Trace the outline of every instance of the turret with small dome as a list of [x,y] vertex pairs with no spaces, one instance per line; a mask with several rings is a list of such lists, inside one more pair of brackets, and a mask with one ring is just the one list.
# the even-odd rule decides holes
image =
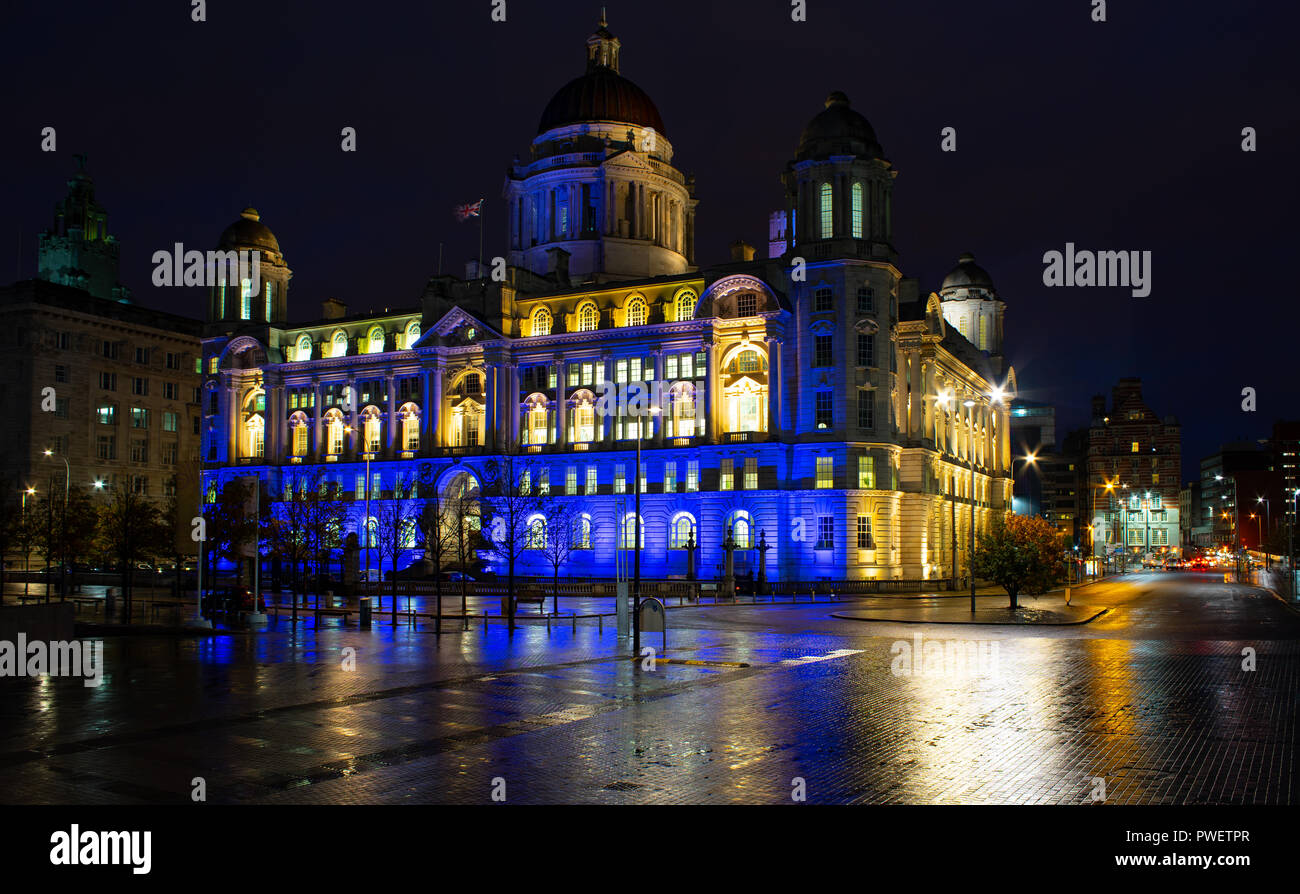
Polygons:
[[211,286],[208,319],[210,323],[258,322],[277,324],[287,320],[287,287],[292,274],[286,263],[276,236],[262,221],[256,208],[248,207],[222,233],[218,241],[217,252],[258,252],[258,275],[256,284],[251,280]]
[[960,256],[956,265],[943,280],[939,293],[945,321],[978,348],[996,358],[1001,358],[1005,306],[999,297],[990,274],[976,263],[975,256],[968,252]]

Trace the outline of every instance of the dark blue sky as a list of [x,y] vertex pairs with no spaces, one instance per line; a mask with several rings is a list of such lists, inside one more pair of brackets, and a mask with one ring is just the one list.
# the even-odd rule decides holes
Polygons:
[[[1110,2],[1107,23],[1091,22],[1089,0],[871,3],[809,0],[809,22],[791,23],[788,2],[607,2],[610,28],[623,42],[622,71],[656,99],[681,168],[698,177],[698,261],[720,262],[737,236],[764,246],[768,212],[782,205],[779,177],[805,124],[831,90],[842,89],[870,120],[896,169],[895,240],[905,273],[933,290],[961,252],[971,250],[994,277],[1008,308],[1007,346],[1025,397],[1056,403],[1062,431],[1086,422],[1089,397],[1125,375],[1142,376],[1152,408],[1184,423],[1186,474],[1222,441],[1266,436],[1274,418],[1300,415],[1295,342],[1300,316],[1291,270],[1298,239],[1300,104],[1293,44],[1299,17],[1291,4],[1260,2]],[[414,304],[444,245],[444,270],[458,272],[477,248],[477,227],[454,222],[452,206],[487,196],[488,254],[504,251],[501,191],[506,164],[526,149],[550,93],[583,70],[584,40],[594,27],[600,5],[508,0],[506,24],[490,22],[491,0],[449,3],[288,3],[209,0],[207,23],[190,22],[187,2],[13,3],[3,14],[5,101],[5,276],[35,274],[35,233],[47,226],[76,152],[86,152],[113,231],[122,242],[124,280],[143,304],[199,316],[201,301],[193,292],[152,288],[150,254],[175,242],[206,249],[250,201],[277,234],[294,274],[290,292],[294,314],[314,317],[323,298],[336,295],[356,310]],[[1081,248],[1153,251],[1153,292],[1140,300],[1124,289],[1049,289],[1042,285],[1042,254],[1072,241]],[[44,125],[58,127],[58,153],[38,151]],[[940,128],[958,128],[958,152],[939,152]],[[341,153],[339,131],[357,127],[359,152]],[[1241,128],[1258,130],[1259,152],[1240,152]],[[1259,412],[1242,413],[1240,391],[1258,389]]]

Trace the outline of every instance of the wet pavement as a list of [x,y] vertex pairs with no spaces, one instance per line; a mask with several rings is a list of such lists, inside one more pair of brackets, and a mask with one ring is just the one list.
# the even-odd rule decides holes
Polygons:
[[[266,632],[197,637],[105,637],[103,685],[91,689],[71,679],[0,680],[0,801],[7,803],[188,803],[193,778],[204,778],[210,803],[491,803],[494,793],[511,803],[787,803],[798,786],[812,803],[1086,803],[1103,779],[1107,804],[1286,803],[1297,801],[1297,685],[1300,681],[1300,617],[1268,593],[1209,576],[1140,574],[1090,586],[1086,602],[1110,610],[1082,626],[978,627],[860,622],[833,618],[834,611],[880,608],[881,600],[669,609],[668,656],[691,663],[633,661],[608,620],[546,625],[533,620],[511,634],[499,623],[435,635],[428,624],[359,630],[331,621],[293,625],[282,614]],[[663,636],[647,633],[642,644],[661,650]]]

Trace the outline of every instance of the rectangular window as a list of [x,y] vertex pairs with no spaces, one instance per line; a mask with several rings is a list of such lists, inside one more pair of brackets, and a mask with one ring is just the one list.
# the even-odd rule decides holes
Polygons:
[[818,456],[816,459],[816,478],[815,487],[818,489],[829,489],[834,486],[833,475],[833,457],[829,456]]
[[614,486],[614,494],[621,494],[626,493],[626,485],[625,476],[626,472],[624,463],[619,463],[615,465]]
[[676,493],[676,486],[677,466],[675,461],[669,461],[665,463],[664,470],[663,487],[664,493]]
[[720,463],[719,490],[732,490],[734,481],[733,460],[729,458],[723,458]]
[[818,539],[815,545],[815,549],[834,549],[834,516],[818,516]]
[[858,459],[859,462],[858,489],[875,489],[876,483],[874,457],[870,456],[860,456]]
[[539,495],[549,495],[549,468],[545,467],[539,470],[538,487],[538,491]]
[[596,466],[591,465],[586,468],[586,483],[585,492],[590,495],[598,493],[598,470]]
[[179,386],[173,382],[165,382],[163,386],[164,390],[163,395],[165,399],[174,400],[178,399],[179,391]]
[[814,354],[813,367],[816,368],[832,367],[832,335],[814,335]]
[[818,391],[815,396],[815,427],[822,430],[829,429],[833,426],[832,391]]
[[100,355],[108,359],[115,360],[119,358],[119,344],[109,341],[100,341]]
[[746,292],[739,295],[737,299],[737,315],[740,317],[749,317],[756,315],[757,299],[757,294],[750,292]]
[[99,435],[97,438],[97,458],[103,460],[116,460],[115,440],[115,436],[109,435]]
[[56,404],[54,413],[57,418],[68,418],[69,414],[69,398],[56,398]]
[[167,465],[177,465],[179,454],[179,448],[177,442],[170,442],[162,445],[162,462]]
[[68,383],[68,367],[64,365],[55,365],[54,372],[54,379],[56,383]]
[[148,409],[135,407],[131,411],[131,427],[137,429],[147,429],[149,426],[149,413]]
[[148,444],[147,440],[139,439],[133,439],[131,443],[131,461],[134,463],[148,463]]
[[1138,453],[1140,448],[1139,447],[1139,442],[1134,440],[1131,444],[1131,453]]
[[623,384],[627,382],[627,359],[621,359],[616,361],[615,366],[615,383]]
[[874,335],[861,332],[858,336],[857,366],[862,367],[871,368],[875,366],[874,351]]
[[576,495],[577,491],[577,470],[576,466],[566,466],[565,489],[566,495]]
[[163,430],[169,432],[174,432],[178,431],[179,414],[168,411],[163,412]]
[[858,289],[857,296],[857,311],[860,313],[874,313],[874,290],[870,287],[865,286]]
[[859,391],[858,396],[858,428],[866,430],[874,430],[874,392],[870,391]]
[[747,490],[754,490],[758,488],[757,457],[747,457],[744,461],[744,472],[743,487]]
[[664,376],[666,380],[671,381],[677,379],[678,365],[678,359],[677,355],[668,355],[665,357]]
[[144,347],[135,347],[135,363],[142,365],[148,365],[149,361],[149,349]]
[[827,312],[833,310],[833,294],[831,289],[827,288],[818,288],[814,293],[813,312]]
[[165,364],[167,369],[172,370],[181,370],[181,356],[179,353],[171,352],[166,352]]
[[595,384],[594,377],[594,364],[590,362],[586,362],[582,364],[582,384],[590,386]]
[[687,467],[686,492],[696,492],[699,488],[699,464],[697,460],[689,460]]
[[98,422],[105,425],[117,425],[116,414],[116,405],[106,404],[98,407],[96,411]]
[[101,372],[98,374],[99,386],[102,390],[114,391],[116,388],[116,375],[112,372]]
[[874,548],[871,533],[871,518],[867,515],[859,515],[857,518],[857,545],[859,549],[869,549]]
[[[681,355],[680,362],[680,379],[691,379],[695,377],[693,358],[691,354]],[[703,368],[704,366],[701,353],[699,366],[700,368],[700,375],[703,375]]]
[[635,382],[643,381],[642,374],[642,362],[641,358],[633,358],[628,361],[629,366],[628,371],[629,376],[628,381]]
[[132,393],[135,395],[144,396],[148,396],[148,379],[143,377],[133,377],[132,382]]

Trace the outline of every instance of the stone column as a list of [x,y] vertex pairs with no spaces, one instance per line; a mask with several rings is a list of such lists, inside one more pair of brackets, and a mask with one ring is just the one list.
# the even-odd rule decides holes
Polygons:
[[521,411],[519,394],[520,388],[519,364],[513,362],[507,365],[505,404],[506,409],[509,413],[509,423],[506,430],[508,439],[507,446],[512,448],[519,443],[519,436]]
[[705,431],[701,433],[704,437],[706,443],[717,443],[716,421],[714,417],[716,400],[714,393],[716,389],[716,360],[714,356],[715,343],[711,340],[707,340],[703,343],[705,362],[704,410],[702,418],[697,410],[697,418],[703,419]]
[[312,382],[313,405],[312,410],[311,455],[312,460],[318,463],[322,461],[324,432],[324,409],[322,403],[321,383],[318,378],[314,378]]
[[498,365],[494,363],[487,366],[485,405],[486,411],[484,438],[487,447],[492,450],[496,450],[497,442],[497,421],[499,402],[499,393],[498,384],[499,376]]
[[396,399],[396,378],[390,374],[386,378],[387,420],[384,440],[385,448],[385,458],[392,459],[396,456],[395,450],[403,446],[399,444],[400,419]]
[[769,440],[780,440],[783,397],[783,379],[781,361],[781,340],[769,335],[766,339],[769,357],[768,392],[768,430]]
[[651,352],[653,371],[653,379],[649,386],[651,390],[649,397],[653,404],[660,411],[652,414],[652,428],[655,447],[663,447],[664,425],[663,417],[665,409],[671,412],[671,407],[663,407],[660,398],[663,393],[664,383],[662,379],[663,370],[662,349],[656,349]]
[[364,434],[361,427],[360,400],[360,395],[356,385],[355,374],[348,378],[346,385],[347,389],[346,396],[348,400],[347,404],[350,408],[345,415],[345,426],[350,427],[352,431],[351,435],[345,442],[345,456],[348,461],[354,461],[361,451],[359,447],[363,444]]
[[[613,430],[614,413],[616,413],[616,401],[613,401],[614,405],[600,420],[602,432],[600,438],[607,448],[614,445]],[[612,354],[606,352],[601,355],[602,382],[612,382],[613,376],[613,365]],[[599,394],[597,400],[597,409],[600,405]]]
[[568,444],[567,429],[567,367],[561,354],[557,354],[553,361],[556,371],[555,405],[556,431],[555,441],[557,445],[564,445]]

